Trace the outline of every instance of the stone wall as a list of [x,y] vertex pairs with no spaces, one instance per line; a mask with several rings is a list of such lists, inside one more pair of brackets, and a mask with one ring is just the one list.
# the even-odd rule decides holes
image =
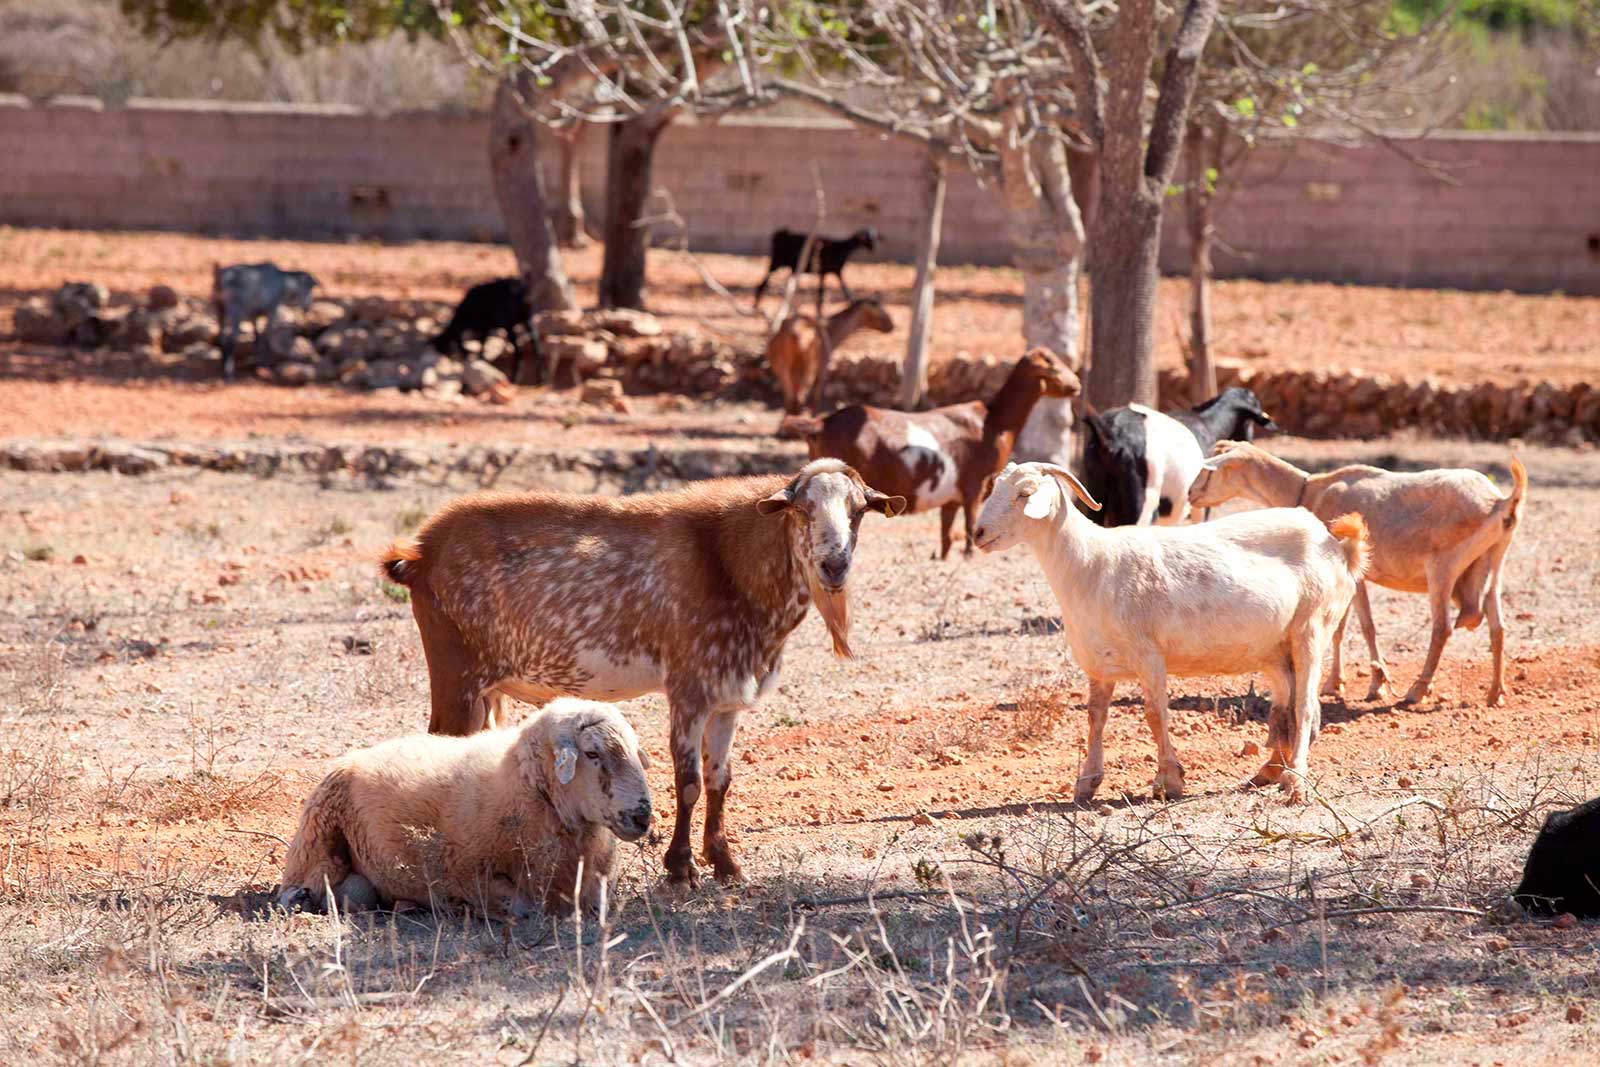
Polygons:
[[[370,114],[348,109],[135,100],[116,110],[79,98],[36,107],[17,96],[0,100],[0,224],[94,228],[154,228],[269,236],[500,239],[503,231],[486,168],[487,121],[482,115]],[[1600,135],[1436,135],[1422,151],[1448,168],[1455,183],[1446,183],[1382,147],[1307,146],[1259,152],[1217,217],[1230,248],[1217,256],[1221,275],[1600,294]],[[827,191],[830,229],[841,232],[867,224],[881,230],[885,257],[905,261],[913,255],[918,217],[918,147],[836,122],[737,117],[717,125],[675,124],[662,139],[654,174],[686,220],[695,248],[761,254],[775,226],[806,227],[815,213],[810,164],[817,164]],[[957,167],[947,198],[942,258],[947,263],[1005,264],[1010,257],[998,195]],[[592,213],[600,207],[605,131],[590,129],[583,143],[585,197]],[[1169,270],[1182,268],[1183,227],[1168,225],[1162,260]]]

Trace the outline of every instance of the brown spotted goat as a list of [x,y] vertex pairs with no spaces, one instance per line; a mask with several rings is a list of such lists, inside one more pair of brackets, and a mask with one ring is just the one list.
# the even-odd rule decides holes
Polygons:
[[957,510],[963,511],[967,556],[973,552],[973,527],[988,479],[1007,465],[1015,441],[1038,400],[1044,397],[1073,397],[1081,391],[1079,380],[1051,350],[1036,347],[1021,358],[990,403],[975,401],[914,413],[857,405],[843,408],[822,419],[793,417],[784,420],[785,431],[806,438],[812,459],[828,455],[853,465],[874,488],[906,497],[909,511],[941,510],[940,560],[947,557],[952,544],[952,527]]
[[833,353],[853,334],[863,328],[885,333],[893,332],[893,321],[879,302],[871,299],[855,300],[847,308],[827,318],[826,339],[817,328],[817,320],[808,315],[790,315],[773,334],[767,343],[766,356],[783,392],[786,412],[793,415],[817,403],[826,380],[828,365]]
[[731,779],[730,749],[738,715],[776,687],[785,642],[815,600],[841,657],[849,655],[846,585],[861,519],[869,509],[895,516],[906,502],[870,488],[855,471],[837,460],[812,461],[795,476],[715,480],[660,494],[615,498],[547,493],[477,494],[449,503],[423,526],[415,541],[398,542],[383,559],[388,577],[408,587],[429,669],[432,698],[431,733],[468,734],[499,720],[504,697],[538,704],[562,694],[614,702],[657,691],[668,697],[678,814],[665,862],[673,881],[697,880],[689,839],[691,817],[702,791],[702,753],[707,792],[704,850],[719,880],[741,876],[723,831],[723,807]]

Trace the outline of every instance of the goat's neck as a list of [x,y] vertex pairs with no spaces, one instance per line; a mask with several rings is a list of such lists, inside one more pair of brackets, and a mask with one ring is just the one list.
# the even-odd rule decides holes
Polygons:
[[1254,500],[1271,507],[1294,507],[1305,502],[1312,476],[1285,460],[1265,452],[1257,452],[1258,460],[1247,466],[1246,493]]
[[755,507],[757,496],[732,503],[719,517],[715,545],[729,578],[742,596],[764,609],[780,612],[794,604],[806,587],[806,580],[799,558],[799,546],[795,539],[797,523],[785,515],[763,516]]
[[1034,379],[1019,380],[1014,377],[1008,379],[988,405],[983,426],[983,442],[995,451],[996,467],[1003,466],[1009,457],[1016,439],[1040,397],[1038,384]]
[[1063,608],[1080,600],[1081,590],[1089,590],[1088,595],[1097,595],[1097,588],[1089,578],[1109,552],[1108,538],[1115,535],[1098,526],[1080,513],[1067,490],[1063,490],[1060,508],[1049,519],[1036,522],[1028,540]]
[[829,317],[826,324],[826,329],[830,350],[838,348],[845,340],[860,328],[862,320],[869,306],[864,303],[854,303],[843,310]]

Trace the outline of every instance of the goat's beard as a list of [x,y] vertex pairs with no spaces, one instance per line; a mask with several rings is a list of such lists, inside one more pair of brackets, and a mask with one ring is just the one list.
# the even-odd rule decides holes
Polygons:
[[808,575],[808,581],[811,595],[832,639],[834,654],[841,658],[854,658],[848,642],[849,623],[848,602],[848,589],[843,587],[836,591],[829,591],[820,584],[814,575]]

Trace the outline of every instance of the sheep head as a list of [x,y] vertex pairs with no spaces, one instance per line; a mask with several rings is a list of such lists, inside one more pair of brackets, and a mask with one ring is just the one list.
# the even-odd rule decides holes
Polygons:
[[791,541],[813,598],[832,636],[835,654],[849,658],[847,580],[862,516],[871,509],[891,518],[906,509],[905,497],[886,495],[868,486],[855,470],[838,460],[820,459],[805,466],[786,487],[756,503],[761,515],[780,517],[791,524]]
[[1032,524],[1049,520],[1063,508],[1070,507],[1065,495],[1068,488],[1091,509],[1098,511],[1100,506],[1071,472],[1057,465],[1045,463],[1010,463],[993,480],[993,485],[979,516],[973,535],[978,547],[986,552],[1004,551],[1027,537]]
[[524,728],[524,741],[534,759],[547,762],[551,797],[566,824],[604,825],[623,840],[637,840],[649,830],[653,805],[645,772],[649,762],[630,724],[614,706],[587,701],[560,700],[552,702]]

